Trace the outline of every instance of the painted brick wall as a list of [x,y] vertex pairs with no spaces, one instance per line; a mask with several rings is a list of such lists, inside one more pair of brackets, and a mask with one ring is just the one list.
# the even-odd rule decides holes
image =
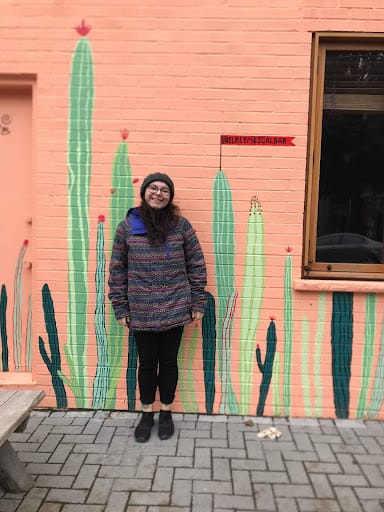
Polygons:
[[[292,262],[292,280],[300,278],[301,268],[312,32],[320,31],[381,32],[384,4],[382,0],[204,0],[123,1],[79,0],[75,2],[8,0],[0,4],[0,33],[2,44],[0,59],[0,81],[29,76],[35,81],[33,111],[33,236],[29,249],[33,265],[33,381],[46,392],[45,406],[57,406],[51,379],[37,346],[38,335],[47,340],[41,295],[43,284],[48,283],[54,304],[64,375],[69,374],[63,349],[68,333],[68,172],[69,88],[73,55],[80,36],[75,29],[83,20],[91,29],[86,36],[92,51],[95,93],[92,123],[91,170],[89,199],[90,245],[88,276],[89,289],[87,355],[90,406],[97,356],[94,330],[96,251],[98,216],[104,214],[107,263],[112,234],[109,223],[112,167],[123,129],[129,130],[127,144],[136,199],[142,178],[150,171],[164,171],[174,178],[176,189],[175,201],[195,227],[203,247],[209,271],[208,291],[217,299],[212,221],[214,206],[213,184],[220,167],[220,134],[279,135],[295,137],[293,147],[221,146],[221,168],[231,186],[235,226],[235,286],[239,293],[233,319],[231,372],[232,386],[240,403],[241,389],[240,351],[242,295],[249,212],[252,197],[256,195],[262,207],[265,255],[264,260],[265,286],[256,337],[248,352],[252,362],[250,402],[245,401],[238,412],[255,415],[261,379],[254,354],[257,342],[265,356],[267,329],[273,316],[276,325],[280,365],[274,377],[275,395],[270,389],[265,414],[283,413],[284,361],[284,278],[288,257]],[[305,393],[322,398],[320,414],[325,417],[334,416],[330,346],[331,294],[327,293],[321,361],[317,360],[315,350],[309,350],[308,375],[303,376],[303,316],[307,318],[311,347],[319,328],[319,292],[293,292],[293,329],[290,415],[312,415],[305,407]],[[174,409],[205,412],[200,329],[198,345],[193,345],[193,326],[188,326],[180,374],[184,384]],[[351,410],[354,416],[361,383],[359,367],[363,352],[364,294],[355,296],[356,342],[354,349]],[[114,408],[126,409],[125,369],[127,364],[126,341]],[[216,371],[216,395],[214,413],[227,409],[221,398],[225,384]],[[377,300],[378,319],[384,307],[380,294]],[[77,406],[68,388],[68,407]],[[377,362],[379,347],[377,342],[373,359]],[[7,175],[2,176],[4,191],[7,185]],[[188,388],[194,392],[194,398],[188,397]],[[311,370],[316,366],[320,376]]]

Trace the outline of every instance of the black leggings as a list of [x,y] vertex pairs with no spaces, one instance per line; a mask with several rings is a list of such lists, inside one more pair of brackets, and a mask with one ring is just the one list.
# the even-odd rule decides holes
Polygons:
[[155,400],[156,389],[159,388],[160,400],[163,404],[171,404],[174,400],[175,392],[178,379],[178,372],[177,357],[183,331],[183,325],[166,331],[157,332],[147,331],[135,331],[135,339],[139,357],[138,381],[140,393],[140,399],[143,405],[147,405],[152,404]]

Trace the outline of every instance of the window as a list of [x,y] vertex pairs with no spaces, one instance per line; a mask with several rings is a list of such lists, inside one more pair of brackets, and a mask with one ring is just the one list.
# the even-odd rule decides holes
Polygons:
[[315,34],[313,48],[312,87],[307,189],[306,197],[303,277],[331,279],[384,279],[384,38],[377,35]]

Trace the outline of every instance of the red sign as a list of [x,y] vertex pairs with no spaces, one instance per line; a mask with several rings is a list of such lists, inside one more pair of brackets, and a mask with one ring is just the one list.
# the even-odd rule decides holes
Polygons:
[[274,146],[294,146],[296,145],[292,142],[295,137],[277,136],[257,136],[235,135],[221,135],[221,144],[230,145],[251,145]]

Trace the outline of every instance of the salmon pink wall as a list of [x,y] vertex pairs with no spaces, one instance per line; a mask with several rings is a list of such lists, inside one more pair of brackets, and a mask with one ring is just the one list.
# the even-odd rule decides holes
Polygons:
[[[301,277],[312,33],[319,31],[381,32],[384,6],[381,1],[329,0],[205,0],[121,1],[80,0],[63,4],[48,0],[11,0],[0,5],[0,95],[5,87],[30,84],[32,116],[32,152],[29,165],[33,193],[31,242],[24,254],[33,267],[22,266],[19,282],[32,281],[32,368],[21,372],[14,366],[13,328],[18,325],[13,315],[16,260],[0,270],[2,289],[0,324],[2,328],[2,386],[34,385],[45,390],[47,407],[137,409],[135,340],[116,326],[105,294],[113,229],[131,204],[135,204],[143,177],[149,172],[165,171],[175,180],[175,201],[197,230],[206,258],[209,274],[207,311],[203,323],[187,326],[180,353],[180,383],[174,410],[251,415],[383,418],[383,286],[379,283],[303,283]],[[223,134],[293,137],[293,146],[219,145]],[[0,148],[7,161],[11,134],[0,135]],[[2,198],[13,181],[7,173],[2,173]],[[20,208],[15,200],[6,213],[12,219]],[[9,369],[4,368],[4,348],[9,350]],[[18,237],[22,242],[26,237],[21,227]],[[341,324],[349,326],[345,336]]]

